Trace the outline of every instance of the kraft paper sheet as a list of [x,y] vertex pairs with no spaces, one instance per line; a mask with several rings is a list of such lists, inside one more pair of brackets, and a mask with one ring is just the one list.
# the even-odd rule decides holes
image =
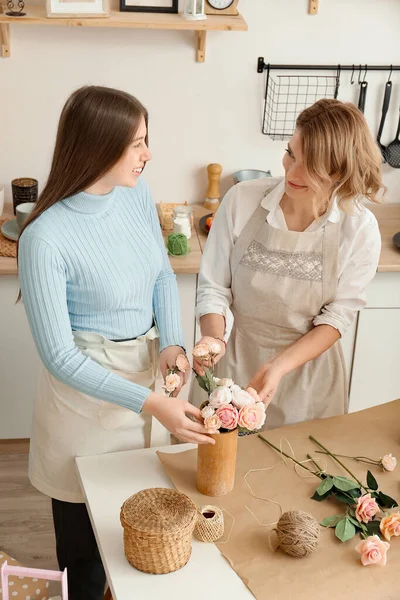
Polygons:
[[[278,506],[252,497],[244,481],[244,476],[249,469],[264,468],[276,464],[275,468],[268,471],[250,474],[248,481],[256,495],[269,498],[281,504],[284,511],[298,509],[311,513],[319,522],[326,516],[342,513],[341,505],[330,499],[319,502],[310,499],[320,481],[316,477],[300,478],[291,466],[286,466],[279,455],[255,435],[239,438],[235,489],[225,497],[213,498],[199,494],[196,485],[197,449],[175,454],[158,452],[159,459],[177,489],[189,496],[197,506],[211,504],[227,509],[236,519],[228,544],[216,544],[238,575],[259,600],[306,600],[338,597],[342,599],[359,598],[363,600],[400,600],[400,537],[392,538],[386,567],[361,566],[360,555],[353,549],[360,540],[358,535],[346,543],[341,542],[334,536],[334,530],[321,527],[320,543],[316,553],[300,560],[289,556],[280,551],[272,552],[267,539],[274,526],[262,527],[246,509],[246,504],[262,523],[270,523],[279,519],[280,513]],[[312,421],[264,432],[264,436],[278,447],[282,438],[290,441],[298,461],[305,460],[308,452],[314,457],[323,456],[315,452],[318,448],[307,438],[310,434],[334,453],[356,456],[363,455],[377,459],[390,452],[400,460],[400,399],[387,404],[347,415]],[[379,467],[371,466],[348,459],[342,459],[348,468],[364,482],[368,467],[375,476],[382,491],[400,502],[400,461],[393,473],[383,472]],[[327,472],[338,475],[348,475],[334,460],[327,456]],[[225,531],[229,533],[231,518],[225,513]],[[284,445],[283,450],[290,454],[288,447]]]

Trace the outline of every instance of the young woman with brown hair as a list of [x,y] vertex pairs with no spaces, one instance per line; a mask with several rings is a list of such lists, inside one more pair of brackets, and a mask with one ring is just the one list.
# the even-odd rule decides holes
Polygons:
[[200,341],[224,339],[217,369],[218,376],[233,378],[238,384],[255,389],[265,403],[271,402],[267,412],[266,427],[270,428],[346,412],[348,407],[346,374],[341,345],[336,343],[346,331],[365,304],[364,291],[375,274],[380,254],[380,235],[375,216],[361,204],[366,199],[376,202],[382,186],[380,153],[361,112],[353,105],[334,100],[323,99],[304,111],[298,117],[295,132],[288,145],[283,161],[285,177],[250,181],[234,186],[227,194],[216,214],[203,257],[200,275],[197,310],[203,337]]
[[[206,433],[198,409],[175,397],[168,398],[153,392],[158,359],[163,377],[184,350],[177,285],[166,252],[155,207],[149,189],[140,175],[151,155],[147,145],[148,114],[145,108],[129,94],[108,88],[92,86],[78,89],[67,101],[61,115],[49,179],[19,240],[18,264],[22,296],[35,343],[44,366],[35,407],[30,449],[29,477],[35,487],[52,498],[58,560],[61,569],[68,568],[69,600],[100,600],[104,594],[105,576],[75,469],[75,457],[143,447],[149,444],[152,415],[179,439],[199,443],[213,443]],[[187,417],[187,412],[198,418],[197,423]]]

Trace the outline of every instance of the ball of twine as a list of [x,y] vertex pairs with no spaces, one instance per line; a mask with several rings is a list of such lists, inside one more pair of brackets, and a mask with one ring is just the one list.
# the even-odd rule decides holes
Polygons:
[[206,505],[198,508],[198,516],[194,532],[195,536],[202,542],[213,542],[221,538],[224,533],[224,519],[222,510],[216,506]]
[[172,255],[176,255],[176,256],[188,254],[189,250],[188,241],[186,235],[178,233],[173,233],[168,236],[167,241],[167,246],[168,252]]
[[279,543],[279,547],[286,553],[297,558],[301,558],[312,554],[316,549],[318,545],[320,530],[319,525],[313,516],[305,512],[297,510],[293,510],[284,513],[279,520],[275,531],[277,535]]

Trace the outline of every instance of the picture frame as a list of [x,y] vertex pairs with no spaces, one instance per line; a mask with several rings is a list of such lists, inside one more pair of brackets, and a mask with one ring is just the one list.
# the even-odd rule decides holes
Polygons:
[[109,4],[108,0],[46,0],[46,12],[48,18],[100,18],[109,16]]
[[123,12],[157,13],[169,13],[178,14],[178,0],[120,0],[120,11]]

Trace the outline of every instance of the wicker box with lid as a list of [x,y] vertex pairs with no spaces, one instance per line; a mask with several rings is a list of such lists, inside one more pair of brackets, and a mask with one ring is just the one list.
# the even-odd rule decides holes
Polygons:
[[149,488],[141,491],[127,499],[122,506],[120,515],[121,523],[124,529],[124,548],[127,559],[134,567],[143,572],[155,574],[165,574],[178,570],[186,564],[191,556],[192,546],[192,535],[197,519],[197,509],[193,502],[185,495],[175,490],[163,488]]

